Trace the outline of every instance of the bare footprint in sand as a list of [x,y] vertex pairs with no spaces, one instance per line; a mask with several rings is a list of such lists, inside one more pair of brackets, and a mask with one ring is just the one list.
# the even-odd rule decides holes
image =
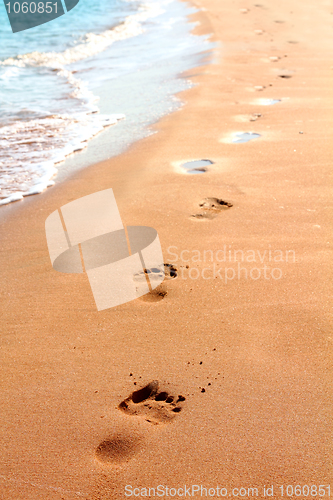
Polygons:
[[138,298],[142,301],[145,302],[158,302],[162,300],[166,297],[168,293],[165,287],[161,284],[154,289],[152,290],[148,293]]
[[[167,263],[155,268],[145,269],[137,273],[133,276],[133,280],[137,282],[146,282],[148,277],[150,282],[154,282],[154,280],[159,280],[163,279],[166,280],[175,279],[177,276],[177,268],[171,264]],[[163,282],[160,285],[153,289],[148,293],[139,297],[139,300],[146,302],[158,302],[164,299],[168,292]]]
[[171,422],[182,409],[182,407],[178,404],[185,401],[185,397],[181,395],[174,397],[165,391],[159,392],[159,384],[157,380],[154,380],[144,387],[133,393],[119,404],[118,408],[129,416],[138,416],[144,418],[146,421],[156,425]]
[[255,121],[262,117],[262,114],[260,113],[253,113],[251,116],[250,114],[249,121]]
[[240,122],[253,122],[258,120],[258,119],[262,117],[262,114],[260,113],[251,113],[253,114],[245,115],[239,115],[235,116],[235,121]]
[[164,278],[165,280],[177,278],[177,271],[176,267],[169,263],[165,263],[158,267],[154,268],[145,269],[137,273],[133,276],[133,280],[140,282],[145,282],[148,275],[150,280],[154,281],[154,279],[160,280],[160,278]]
[[216,217],[222,210],[226,210],[234,206],[229,202],[227,202],[221,199],[210,197],[202,200],[199,205],[203,211],[199,213],[192,215],[192,218],[201,219],[212,219]]
[[292,78],[292,74],[288,73],[282,73],[277,76],[284,79],[288,79]]
[[140,447],[141,443],[141,439],[137,436],[121,433],[117,433],[110,436],[100,443],[95,452],[96,459],[103,464],[110,465],[118,465],[128,461],[136,454]]
[[[184,402],[186,398],[179,394],[176,398],[165,391],[159,391],[159,384],[157,380],[154,380],[144,387],[134,392],[119,404],[118,408],[126,414],[130,416],[138,416],[155,425],[166,423],[170,423],[182,409],[180,403]],[[95,457],[101,464],[109,466],[117,466],[127,462],[137,454],[141,447],[143,438],[135,432],[123,431],[112,434],[100,443],[95,451]]]
[[188,174],[201,174],[207,172],[209,166],[213,165],[214,162],[210,160],[206,159],[201,159],[203,160],[196,160],[183,163],[181,166],[186,172]]

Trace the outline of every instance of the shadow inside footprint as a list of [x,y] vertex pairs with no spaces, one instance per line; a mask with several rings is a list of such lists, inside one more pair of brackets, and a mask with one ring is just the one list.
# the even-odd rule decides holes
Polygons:
[[224,201],[224,200],[212,197],[210,197],[202,200],[199,205],[202,208],[203,212],[191,216],[197,219],[212,219],[216,217],[220,211],[228,209],[232,207],[232,203]]
[[127,398],[119,404],[118,408],[127,414],[133,416],[140,416],[146,420],[146,421],[156,425],[158,424],[170,422],[183,408],[178,403],[185,401],[185,396],[180,395],[176,398],[165,391],[160,392],[158,391],[159,385],[158,381],[154,380],[139,390],[134,392]]
[[133,457],[136,453],[139,447],[140,443],[140,439],[134,436],[129,436],[117,434],[110,437],[101,442],[97,448],[95,454],[96,459],[100,462],[106,464],[112,464],[116,465],[127,461]]

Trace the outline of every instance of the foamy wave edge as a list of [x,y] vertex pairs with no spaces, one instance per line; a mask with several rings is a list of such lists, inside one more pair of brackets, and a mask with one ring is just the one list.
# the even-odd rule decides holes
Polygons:
[[[99,133],[106,127],[116,124],[118,120],[125,118],[124,114],[115,114],[113,115],[99,115],[99,119],[98,123],[91,123],[81,134],[76,140],[69,141],[66,146],[58,149],[54,156],[50,151],[50,158],[43,161],[32,163],[26,163],[24,168],[20,170],[21,175],[30,177],[32,181],[32,185],[27,191],[17,190],[9,196],[0,200],[0,205],[6,205],[12,202],[22,200],[24,197],[41,193],[49,187],[53,186],[56,182],[52,179],[56,176],[58,169],[54,166],[64,161],[66,157],[76,152],[81,151],[87,147],[88,141]],[[61,121],[67,117],[55,116],[52,121]],[[3,184],[8,176],[4,175],[1,180],[0,185],[0,192]],[[34,122],[44,122],[48,119],[42,119]],[[10,128],[11,127],[3,127],[0,131],[0,141],[2,129]],[[24,179],[20,184],[24,186]],[[73,122],[73,117],[70,118]],[[36,144],[39,141],[35,140]]]
[[[119,25],[100,34],[88,33],[84,36],[84,41],[62,52],[49,52],[41,53],[36,51],[28,54],[23,54],[0,61],[0,66],[24,67],[31,66],[45,67],[58,70],[57,75],[66,78],[68,82],[74,89],[71,96],[84,102],[87,109],[87,115],[99,111],[94,104],[96,97],[87,89],[82,81],[74,76],[72,71],[65,69],[65,66],[95,55],[103,51],[115,42],[140,35],[145,32],[141,24],[148,19],[161,15],[164,11],[159,5],[141,4],[137,13],[130,15]],[[58,171],[55,165],[64,161],[66,157],[75,152],[84,149],[87,145],[87,141],[99,133],[103,128],[116,123],[119,119],[124,119],[125,115],[120,114],[101,117],[99,126],[92,127],[88,136],[59,150],[55,158],[30,165],[37,168],[40,175],[37,182],[34,182],[30,189],[23,191],[17,191],[4,198],[0,199],[0,206],[21,200],[27,196],[41,193],[55,184],[54,178]]]
[[20,67],[31,66],[43,66],[55,69],[60,69],[69,64],[79,61],[97,54],[103,51],[115,42],[136,36],[145,32],[141,23],[150,18],[155,17],[165,12],[159,5],[141,4],[139,8],[140,11],[127,17],[124,22],[113,28],[105,31],[100,34],[88,33],[84,36],[84,41],[62,52],[48,52],[42,53],[37,51],[26,54],[21,54],[12,58],[8,58],[3,61],[0,61],[0,65],[5,66],[16,66]]

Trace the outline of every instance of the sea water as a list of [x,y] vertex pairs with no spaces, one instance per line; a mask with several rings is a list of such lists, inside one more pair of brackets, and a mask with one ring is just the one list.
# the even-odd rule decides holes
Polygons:
[[[151,133],[149,126],[165,114],[178,108],[181,104],[174,94],[190,86],[190,82],[179,77],[180,73],[199,64],[203,56],[212,46],[208,41],[208,36],[195,36],[191,34],[193,24],[188,23],[188,15],[195,10],[179,0],[81,0],[73,10],[49,23],[23,32],[12,33],[4,6],[0,6],[0,205],[20,199],[24,196],[41,192],[63,174],[118,154],[134,141]],[[86,148],[88,152],[71,154]]]

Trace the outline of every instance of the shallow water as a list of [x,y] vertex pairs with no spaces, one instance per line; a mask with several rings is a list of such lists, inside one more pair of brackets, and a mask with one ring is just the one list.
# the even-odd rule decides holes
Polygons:
[[235,134],[235,138],[231,141],[234,143],[245,143],[257,138],[261,137],[261,135],[257,133],[251,133],[248,132],[244,133],[239,133]]
[[187,162],[180,166],[186,170],[188,174],[201,174],[206,172],[207,171],[207,167],[213,164],[212,160],[208,160],[204,159],[206,160],[198,160]]
[[[134,141],[149,134],[147,127],[165,114],[178,108],[181,104],[173,95],[190,86],[188,81],[177,78],[180,73],[198,64],[200,52],[208,50],[207,37],[192,36],[186,16],[194,10],[175,0],[124,1],[120,0],[93,0],[89,2],[81,2],[71,12],[47,24],[16,34],[12,33],[4,10],[0,10],[0,20],[4,26],[0,47],[0,205],[20,198],[25,195],[38,193],[54,183],[53,177],[64,169],[67,175],[73,170],[120,153]],[[108,128],[107,139],[96,138],[94,154],[80,153],[80,160],[73,160],[77,155],[67,158],[74,151],[86,149],[91,152],[90,140],[106,127],[117,122],[122,124],[120,131],[115,132],[119,125]]]

